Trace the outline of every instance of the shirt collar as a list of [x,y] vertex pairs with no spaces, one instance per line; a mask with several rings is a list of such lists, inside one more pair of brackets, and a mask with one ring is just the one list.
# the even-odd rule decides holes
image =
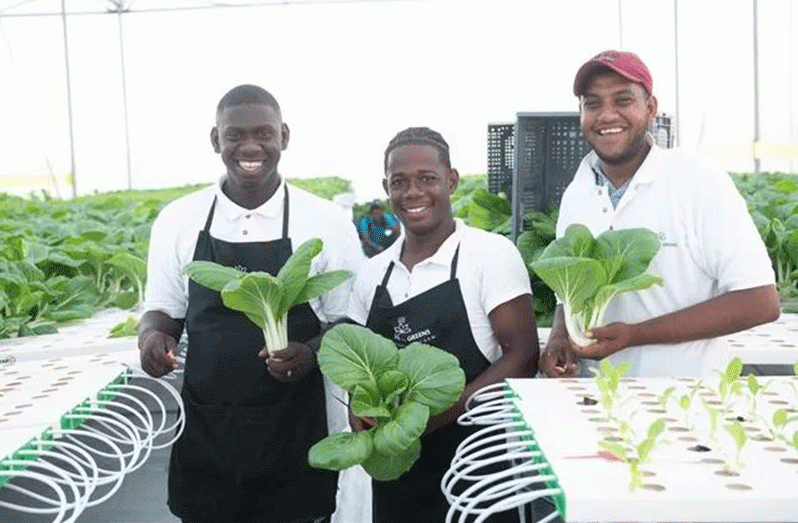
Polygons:
[[[663,150],[654,142],[653,135],[646,133],[646,140],[651,147],[646,157],[643,162],[629,182],[629,186],[633,186],[651,182],[657,177],[657,167],[662,164],[659,160],[663,154]],[[578,178],[584,181],[588,181],[592,184],[596,185],[596,177],[595,172],[603,173],[600,167],[600,160],[596,154],[592,149],[584,158],[577,174]]]
[[283,206],[285,180],[281,178],[279,186],[271,198],[255,209],[246,209],[233,202],[222,190],[222,185],[227,177],[222,175],[215,187],[215,191],[217,199],[217,204],[216,209],[222,213],[228,220],[233,221],[240,220],[246,215],[256,214],[268,218],[273,218],[282,214]]
[[[451,265],[451,261],[457,247],[461,242],[466,226],[463,220],[459,218],[454,218],[455,224],[455,231],[448,237],[444,241],[438,249],[433,255],[416,265],[430,263],[447,267]],[[387,252],[391,260],[396,264],[400,264],[400,258],[405,237],[404,229],[401,235],[388,249]]]

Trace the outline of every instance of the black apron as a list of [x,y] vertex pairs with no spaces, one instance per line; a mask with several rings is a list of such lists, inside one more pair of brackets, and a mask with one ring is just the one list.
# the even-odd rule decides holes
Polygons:
[[[185,404],[186,423],[184,432],[172,449],[169,477],[169,506],[177,516],[193,522],[288,522],[323,516],[334,512],[338,473],[310,468],[307,462],[308,449],[328,434],[323,379],[318,367],[297,383],[281,383],[270,377],[264,359],[257,355],[264,345],[263,331],[242,313],[223,306],[220,294],[190,280],[186,325],[188,341],[182,396]],[[193,259],[210,261],[250,271],[263,271],[275,275],[293,252],[288,232],[288,192],[285,188],[282,238],[264,242],[230,243],[211,237],[209,233],[216,203],[214,199],[204,228],[199,234]],[[320,323],[308,303],[290,309],[288,323],[288,340],[304,342],[320,334]]]
[[[453,354],[459,359],[468,384],[491,365],[480,350],[472,334],[459,282],[456,277],[459,245],[452,259],[450,279],[394,307],[387,289],[387,284],[394,266],[391,262],[380,285],[376,288],[366,325],[371,330],[394,341],[400,349],[415,341],[432,345]],[[458,444],[477,429],[459,425],[455,422],[421,438],[421,455],[410,470],[396,480],[388,482],[373,481],[374,523],[443,523],[449,506],[440,488],[440,481],[450,465]],[[516,517],[509,521],[519,521]],[[491,517],[490,521],[500,521]]]

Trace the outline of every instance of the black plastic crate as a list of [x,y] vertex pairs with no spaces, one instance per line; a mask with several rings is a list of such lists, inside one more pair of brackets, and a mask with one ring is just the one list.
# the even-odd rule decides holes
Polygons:
[[510,199],[511,193],[514,168],[514,123],[488,124],[488,188],[490,192],[496,194],[503,193]]

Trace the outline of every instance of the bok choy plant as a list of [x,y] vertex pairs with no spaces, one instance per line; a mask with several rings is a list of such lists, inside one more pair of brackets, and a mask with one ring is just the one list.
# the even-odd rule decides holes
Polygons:
[[578,345],[585,346],[593,342],[583,334],[592,328],[602,325],[604,313],[612,298],[621,293],[646,289],[655,284],[663,285],[663,278],[645,273],[661,244],[655,232],[644,228],[609,230],[594,238],[587,227],[581,224],[571,224],[563,236],[553,241],[530,267],[552,289],[563,304],[567,330],[572,340]]
[[206,261],[193,261],[186,266],[184,271],[191,279],[208,288],[220,292],[224,305],[229,308],[243,312],[249,319],[263,330],[266,348],[270,354],[288,347],[287,327],[289,310],[294,306],[320,296],[338,286],[352,276],[351,272],[343,270],[331,271],[309,277],[311,260],[320,253],[323,245],[321,239],[313,238],[300,245],[281,268],[276,277],[265,272],[255,271],[248,273],[229,267]]
[[420,455],[420,437],[426,428],[429,417],[445,411],[459,399],[465,384],[465,375],[455,356],[435,347],[415,342],[400,350],[389,340],[363,327],[341,323],[324,334],[318,356],[318,363],[323,374],[350,394],[350,409],[355,416],[374,418],[377,424],[365,432],[332,434],[310,448],[308,459],[312,467],[333,470],[341,470],[360,464],[375,480],[386,481],[396,479],[409,469]]

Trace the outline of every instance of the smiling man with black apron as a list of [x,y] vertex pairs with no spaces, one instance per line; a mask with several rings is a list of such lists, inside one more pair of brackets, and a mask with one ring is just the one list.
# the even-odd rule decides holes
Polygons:
[[[431,418],[421,439],[421,456],[409,471],[393,482],[372,482],[375,523],[435,523],[444,521],[448,505],[440,489],[440,482],[453,457],[456,446],[472,431],[456,424],[455,419],[464,409],[464,400],[476,390],[509,377],[527,377],[535,374],[539,350],[528,274],[516,247],[507,238],[469,227],[452,216],[450,196],[457,186],[460,175],[451,168],[448,145],[440,134],[427,128],[409,128],[396,135],[385,152],[385,178],[383,182],[397,216],[404,226],[405,235],[386,251],[367,261],[355,279],[349,313],[351,319],[394,341],[400,349],[413,342],[427,343],[457,356],[466,376],[466,387],[460,401],[447,411]],[[489,521],[517,521],[517,513],[502,513]],[[369,421],[354,418],[355,429],[362,429]]]
[[[170,462],[168,502],[171,510],[187,523],[287,522],[306,523],[327,521],[335,509],[337,474],[308,467],[307,449],[329,433],[323,378],[317,366],[314,351],[322,326],[316,310],[308,303],[292,308],[288,318],[289,347],[270,356],[265,352],[263,332],[242,313],[224,307],[219,293],[187,280],[179,271],[191,260],[205,260],[247,271],[261,271],[276,274],[293,252],[292,246],[312,237],[321,237],[326,247],[313,262],[312,272],[337,268],[356,269],[362,257],[347,258],[346,251],[355,252],[359,243],[347,216],[333,204],[286,185],[275,169],[290,136],[275,99],[260,87],[243,85],[232,90],[219,102],[216,125],[210,135],[215,152],[220,153],[228,173],[217,185],[177,200],[164,209],[154,223],[148,264],[147,311],[142,318],[139,339],[144,370],[156,377],[175,368],[174,348],[185,324],[189,339],[182,396],[185,404],[186,424],[183,434],[174,445]],[[318,302],[318,312],[327,322],[342,316],[349,288],[347,284]],[[319,231],[317,220],[323,220],[326,231]],[[314,221],[305,219],[310,205]]]

